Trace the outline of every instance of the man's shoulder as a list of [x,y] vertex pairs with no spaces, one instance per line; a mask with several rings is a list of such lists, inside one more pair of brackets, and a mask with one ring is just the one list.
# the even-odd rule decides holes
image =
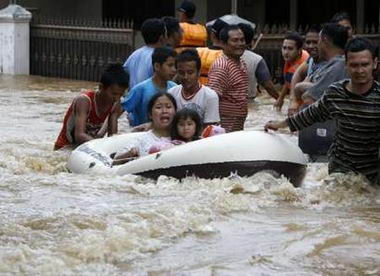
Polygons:
[[169,80],[168,82],[167,80],[167,85],[168,89],[170,89],[178,85],[178,84],[173,81]]
[[373,83],[371,90],[371,92],[375,94],[377,96],[375,97],[380,97],[380,82],[379,82],[376,80],[374,80]]
[[248,57],[246,58],[252,59],[259,60],[263,58],[262,56],[250,50],[245,50],[242,56],[243,58]]
[[337,98],[335,97],[342,98],[346,98],[347,96],[346,87],[350,80],[348,79],[344,79],[335,82],[329,85],[326,89],[324,94],[328,97],[332,97]]
[[137,49],[128,57],[127,61],[127,63],[129,59],[130,60],[135,59],[141,56],[144,56],[150,53],[153,53],[153,48],[145,46],[143,46]]
[[339,67],[345,66],[345,60],[344,56],[336,56],[330,59],[331,60],[326,61],[323,67],[325,70],[327,69]]
[[213,98],[218,98],[218,94],[211,88],[207,86],[203,85],[202,86],[199,92],[203,93],[204,94],[208,97]]
[[214,61],[213,66],[223,67],[227,66],[229,61],[228,57],[224,54],[221,55]]
[[374,87],[373,85],[374,89],[376,89],[380,91],[380,82],[379,82],[376,80],[374,80]]
[[182,85],[176,85],[168,89],[168,93],[169,93],[174,96],[180,93],[182,89]]
[[131,90],[132,91],[138,90],[142,90],[154,88],[154,87],[153,83],[152,78],[149,78],[135,85]]
[[93,90],[89,90],[91,89],[84,91],[75,97],[74,100],[75,101],[79,100],[82,101],[84,100],[88,102],[92,100],[91,99],[95,97],[96,92]]
[[345,80],[340,80],[331,84],[332,85],[329,85],[328,89],[332,89],[336,91],[340,91],[345,89],[345,85],[347,84],[349,80],[347,79],[343,79]]

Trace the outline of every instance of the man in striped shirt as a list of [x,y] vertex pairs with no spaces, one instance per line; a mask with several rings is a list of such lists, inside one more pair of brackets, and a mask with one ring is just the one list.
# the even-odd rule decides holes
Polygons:
[[248,111],[248,78],[246,65],[241,58],[245,50],[245,41],[244,34],[237,25],[229,25],[222,29],[220,33],[220,39],[223,43],[223,53],[219,58],[215,60],[209,73],[209,81],[208,86],[218,93],[220,99],[219,104],[221,126],[226,129],[227,132],[243,130],[245,121]]
[[347,44],[345,52],[346,62],[346,68],[350,78],[333,84],[329,87],[318,101],[293,116],[281,121],[269,121],[265,126],[266,131],[269,129],[276,130],[280,128],[289,127],[293,132],[309,126],[317,122],[322,122],[331,119],[335,121],[337,128],[333,143],[330,149],[329,164],[329,172],[352,172],[361,174],[367,177],[373,183],[379,183],[379,157],[380,135],[380,84],[373,79],[373,72],[377,66],[377,59],[375,56],[375,48],[370,41],[364,38],[354,38]]

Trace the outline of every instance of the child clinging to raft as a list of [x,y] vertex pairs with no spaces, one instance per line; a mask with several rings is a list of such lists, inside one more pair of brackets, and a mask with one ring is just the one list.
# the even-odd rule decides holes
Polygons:
[[200,135],[202,130],[202,123],[201,119],[199,115],[194,109],[184,108],[176,113],[173,119],[171,130],[171,142],[159,142],[155,144],[150,148],[149,153],[153,153],[173,147],[175,145],[179,145],[200,139]]

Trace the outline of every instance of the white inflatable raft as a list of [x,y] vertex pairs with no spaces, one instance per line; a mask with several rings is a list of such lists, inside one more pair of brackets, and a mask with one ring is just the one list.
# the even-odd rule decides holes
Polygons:
[[307,161],[300,148],[284,135],[268,133],[261,131],[241,131],[215,136],[178,146],[128,162],[122,165],[112,166],[112,158],[113,154],[143,133],[134,133],[119,135],[107,138],[93,140],[83,144],[75,149],[70,155],[67,166],[70,171],[75,173],[104,174],[113,174],[117,175],[134,174],[154,178],[164,175],[180,178],[193,175],[203,178],[225,177],[235,173],[241,176],[250,176],[259,171],[268,170],[286,176],[297,187],[305,176]]

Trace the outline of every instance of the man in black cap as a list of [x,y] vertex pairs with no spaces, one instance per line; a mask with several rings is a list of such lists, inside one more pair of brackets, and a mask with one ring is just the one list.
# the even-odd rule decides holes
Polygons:
[[184,0],[178,9],[179,13],[179,17],[180,25],[183,31],[183,37],[179,47],[179,51],[184,50],[182,49],[187,48],[202,47],[206,45],[207,37],[207,31],[204,25],[195,23],[193,20],[196,10],[196,6],[192,2],[188,0]]

